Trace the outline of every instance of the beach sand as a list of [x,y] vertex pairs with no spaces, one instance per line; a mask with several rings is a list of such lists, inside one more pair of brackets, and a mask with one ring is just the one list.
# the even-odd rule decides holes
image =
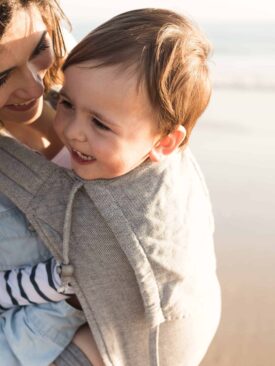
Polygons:
[[275,214],[275,196],[273,192],[275,185],[275,96],[273,91],[264,91],[232,89],[218,89],[214,91],[212,100],[208,109],[201,119],[192,136],[191,147],[200,164],[206,178],[212,200],[216,226],[215,240],[216,246],[218,274],[222,288],[223,300],[222,319],[216,336],[201,366],[275,366]]

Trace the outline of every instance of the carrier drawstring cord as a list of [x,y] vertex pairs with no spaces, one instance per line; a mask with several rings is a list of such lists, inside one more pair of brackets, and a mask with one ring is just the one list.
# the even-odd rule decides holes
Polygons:
[[69,249],[71,232],[72,216],[72,209],[75,196],[78,191],[84,184],[82,181],[77,181],[74,185],[71,191],[68,199],[68,203],[66,208],[64,224],[63,233],[63,249],[62,247],[63,255],[63,261],[60,265],[58,271],[60,275],[62,283],[61,287],[58,290],[58,292],[66,294],[66,293],[71,294],[71,280],[74,272],[74,268],[72,264],[70,264],[69,255]]
[[149,339],[150,360],[150,366],[160,366],[159,353],[159,337],[160,325],[157,325],[150,330]]
[[[69,250],[71,230],[72,218],[72,211],[74,199],[78,191],[84,184],[82,181],[77,181],[73,186],[68,199],[68,203],[66,208],[64,225],[63,232],[63,261],[59,267],[59,271],[62,283],[62,285],[57,291],[66,294],[71,294],[71,285],[70,283],[74,272],[74,268],[72,264],[70,264],[69,257]],[[150,366],[160,366],[159,353],[159,335],[160,327],[159,323],[160,319],[154,319],[152,323],[152,327],[149,334],[149,342],[150,362]]]

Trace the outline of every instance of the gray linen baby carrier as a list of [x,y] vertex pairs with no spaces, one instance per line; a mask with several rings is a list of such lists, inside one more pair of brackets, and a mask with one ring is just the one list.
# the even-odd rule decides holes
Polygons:
[[189,151],[176,153],[159,164],[145,163],[119,179],[84,181],[75,176],[73,172],[59,167],[10,138],[0,137],[0,190],[10,198],[24,213],[41,238],[59,261],[73,265],[74,271],[71,280],[84,311],[102,357],[106,366],[194,366],[199,363],[215,332],[219,315],[219,289],[215,273],[215,259],[212,240],[213,228],[211,210],[203,179]]

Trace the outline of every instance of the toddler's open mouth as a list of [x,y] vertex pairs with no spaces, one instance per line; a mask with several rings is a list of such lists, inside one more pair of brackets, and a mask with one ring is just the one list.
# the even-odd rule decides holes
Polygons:
[[92,162],[96,160],[95,157],[85,154],[77,150],[73,149],[71,149],[71,153],[73,158],[78,162],[83,163],[88,163]]

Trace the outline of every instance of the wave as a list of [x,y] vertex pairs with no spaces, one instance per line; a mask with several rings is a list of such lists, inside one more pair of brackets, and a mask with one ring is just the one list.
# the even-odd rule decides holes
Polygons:
[[275,89],[275,76],[274,71],[275,59],[275,55],[236,55],[216,55],[210,65],[213,83],[217,87],[229,87],[248,88],[271,89]]

